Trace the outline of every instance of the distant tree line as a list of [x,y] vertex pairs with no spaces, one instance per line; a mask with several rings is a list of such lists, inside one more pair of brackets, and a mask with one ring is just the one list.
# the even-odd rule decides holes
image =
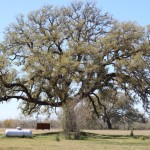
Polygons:
[[[0,128],[14,128],[18,127],[32,129],[36,129],[37,123],[38,123],[36,119],[29,118],[27,119],[21,119],[15,118],[17,119],[5,119],[0,121]],[[50,123],[51,128],[54,129],[60,129],[61,127],[60,121],[57,119],[51,119],[51,121],[47,120],[42,120],[42,122],[49,123]]]
[[[80,128],[80,129],[85,130],[83,129],[92,130],[99,130],[108,129],[106,122],[105,122],[101,119],[99,119],[95,117],[91,117],[92,114],[84,114],[82,117],[81,115],[79,119],[78,117],[78,124]],[[37,121],[33,119],[22,120],[20,119],[5,119],[0,121],[0,128],[13,128],[20,127],[30,129],[36,129],[36,127]],[[149,130],[150,128],[150,119],[145,117],[145,121],[143,122],[134,122],[129,126],[130,125],[126,122],[118,122],[113,124],[113,129],[129,130],[132,129],[145,130]],[[62,116],[57,117],[59,118],[53,119],[52,119],[49,121],[51,126],[51,129],[61,129],[63,128],[62,124],[63,126]],[[46,120],[44,121],[43,119],[43,122],[47,122]]]

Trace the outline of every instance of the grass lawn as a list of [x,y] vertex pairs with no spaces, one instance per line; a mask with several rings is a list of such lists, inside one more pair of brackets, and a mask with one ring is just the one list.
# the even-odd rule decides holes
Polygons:
[[[82,135],[82,140],[65,140],[61,133],[59,136],[60,140],[61,141],[56,141],[56,136],[58,136],[57,131],[56,132],[52,131],[49,132],[45,130],[43,134],[43,131],[33,131],[33,138],[10,138],[3,136],[2,130],[1,129],[0,144],[0,150],[149,150],[150,148],[150,140],[149,136],[144,136],[145,140],[138,135],[137,135],[133,138],[128,135],[124,133],[122,136],[119,131],[115,131],[116,134],[110,134],[111,132],[114,133],[114,131],[109,131],[109,134],[103,130],[102,131],[91,131],[91,133]],[[95,134],[94,132],[98,133],[102,132],[103,131],[103,134]]]

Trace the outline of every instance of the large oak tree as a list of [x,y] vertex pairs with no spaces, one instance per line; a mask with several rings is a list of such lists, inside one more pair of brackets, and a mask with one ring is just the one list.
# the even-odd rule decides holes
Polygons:
[[[150,78],[150,62],[149,29],[146,30],[132,22],[124,23],[120,23],[112,19],[112,18],[108,13],[104,13],[92,3],[86,3],[78,2],[76,3],[72,3],[68,6],[57,7],[51,6],[45,6],[42,8],[29,13],[27,17],[21,15],[17,17],[16,22],[9,25],[5,32],[5,36],[3,41],[0,45],[0,101],[7,101],[17,99],[22,101],[22,110],[29,113],[36,112],[44,105],[47,110],[53,107],[62,107],[66,113],[66,129],[75,131],[77,128],[75,123],[74,108],[79,101],[85,98],[89,98],[96,112],[95,104],[92,98],[98,93],[102,93],[105,89],[109,88],[113,89],[117,92],[123,91],[128,97],[134,101],[138,99],[142,101],[145,109],[149,110]],[[99,104],[99,100],[97,97],[97,101]],[[72,121],[74,123],[68,123]]]

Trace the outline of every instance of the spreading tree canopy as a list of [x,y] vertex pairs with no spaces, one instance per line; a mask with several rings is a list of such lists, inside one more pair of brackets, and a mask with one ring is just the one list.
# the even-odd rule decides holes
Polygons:
[[[44,105],[47,110],[51,107],[60,107],[75,103],[85,98],[89,98],[94,108],[96,108],[93,98],[98,93],[103,93],[107,88],[118,92],[122,91],[131,99],[134,101],[142,101],[145,109],[149,110],[150,82],[150,41],[149,37],[150,33],[149,27],[145,29],[135,23],[129,22],[120,23],[112,18],[108,13],[104,13],[93,3],[89,3],[75,2],[77,3],[72,3],[68,6],[57,7],[51,6],[45,6],[40,9],[29,13],[27,17],[21,15],[17,17],[15,22],[9,25],[4,34],[4,39],[0,46],[0,101],[7,101],[15,99],[22,100],[22,110],[23,110],[29,113],[40,110],[40,107]],[[99,104],[99,100],[97,97],[97,101]]]
[[[129,129],[135,122],[146,123],[146,118],[143,113],[142,113],[136,108],[135,107],[135,101],[132,100],[128,98],[125,94],[120,92],[120,93],[110,89],[105,89],[105,92],[104,89],[102,94],[101,92],[99,96],[97,93],[96,98],[93,98],[95,106],[95,110],[94,110],[91,104],[91,110],[88,103],[88,101],[89,100],[85,101],[84,99],[84,105],[79,109],[89,109],[89,114],[93,115],[93,118],[96,120],[100,120],[104,122],[107,126],[108,129],[112,129],[115,126],[121,124],[127,124]],[[91,115],[89,119],[90,121],[91,117]],[[87,105],[87,103],[88,104],[88,108]],[[98,103],[97,101],[98,98]],[[98,115],[98,119],[97,117]]]

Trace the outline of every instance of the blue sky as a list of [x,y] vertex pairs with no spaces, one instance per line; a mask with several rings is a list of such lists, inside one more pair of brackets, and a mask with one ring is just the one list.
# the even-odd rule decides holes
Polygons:
[[[150,24],[150,15],[149,10],[150,4],[150,0],[96,0],[97,6],[103,10],[103,12],[108,12],[115,18],[120,21],[133,21],[143,26]],[[0,0],[0,41],[4,40],[3,39],[3,32],[6,27],[11,23],[14,22],[15,17],[19,14],[21,13],[25,15],[29,13],[31,11],[39,8],[43,6],[43,5],[50,4],[57,6],[64,5],[66,5],[72,1],[73,0],[11,0]],[[6,104],[7,103],[0,104],[0,120],[10,118],[15,118],[19,116],[18,103],[14,102],[11,102]]]

